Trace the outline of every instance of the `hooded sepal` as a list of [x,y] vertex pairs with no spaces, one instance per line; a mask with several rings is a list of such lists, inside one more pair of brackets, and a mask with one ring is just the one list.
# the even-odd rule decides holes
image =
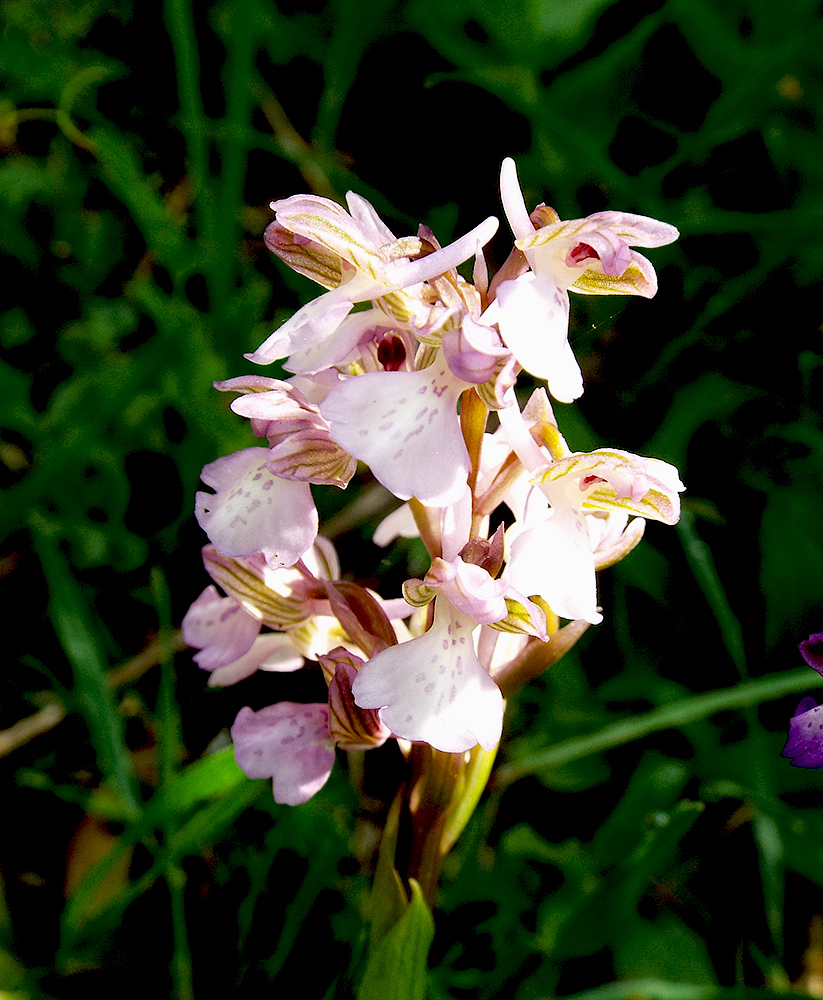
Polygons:
[[340,648],[321,658],[321,665],[325,673],[333,666],[333,672],[329,684],[329,727],[330,733],[337,746],[346,750],[367,750],[380,746],[391,736],[391,732],[382,722],[378,711],[373,709],[362,709],[357,706],[352,695],[352,684],[364,661]]

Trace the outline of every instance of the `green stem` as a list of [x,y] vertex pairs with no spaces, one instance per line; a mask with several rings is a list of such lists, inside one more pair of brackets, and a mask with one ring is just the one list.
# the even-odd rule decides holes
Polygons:
[[592,734],[567,740],[498,769],[495,776],[497,784],[505,784],[546,768],[559,767],[592,754],[604,751],[633,741],[660,730],[678,728],[709,717],[721,711],[736,710],[822,686],[823,680],[807,667],[746,682],[727,688],[688,697],[659,707],[647,713],[618,721]]
[[422,743],[413,745],[410,758],[412,774],[407,797],[407,805],[411,831],[406,869],[407,879],[417,881],[429,906],[433,905],[443,861],[469,821],[487,784],[496,755],[496,748],[488,752],[478,745],[467,753],[444,753]]
[[[167,0],[165,18],[173,48],[177,68],[178,94],[181,110],[182,128],[186,141],[188,169],[192,181],[201,220],[201,238],[208,251],[217,244],[216,214],[213,195],[210,184],[210,174],[208,161],[209,131],[199,86],[200,72],[197,40],[192,16],[190,0]],[[207,252],[206,259],[215,257],[212,253]]]
[[411,829],[407,863],[405,867],[406,878],[416,880],[420,885],[425,901],[432,906],[445,854],[443,848],[443,836],[448,812],[452,803],[454,790],[464,761],[463,755],[445,753],[436,750],[423,742],[412,745],[410,757],[411,776],[407,801]]

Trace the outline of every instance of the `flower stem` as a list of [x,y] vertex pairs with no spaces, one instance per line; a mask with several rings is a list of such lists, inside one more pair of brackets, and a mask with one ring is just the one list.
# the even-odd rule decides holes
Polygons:
[[497,750],[488,751],[479,746],[465,753],[447,753],[436,750],[424,743],[412,744],[409,761],[411,772],[407,801],[410,831],[406,877],[417,881],[429,906],[433,904],[444,859],[467,824],[486,786]]
[[432,907],[436,892],[443,860],[446,852],[443,848],[443,834],[455,787],[464,762],[464,755],[441,752],[424,743],[414,743],[409,758],[411,770],[407,802],[410,825],[410,838],[408,846],[407,878],[418,881],[427,904]]

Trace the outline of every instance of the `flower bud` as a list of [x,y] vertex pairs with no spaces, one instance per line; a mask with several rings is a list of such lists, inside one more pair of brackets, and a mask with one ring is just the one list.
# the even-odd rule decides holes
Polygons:
[[391,735],[390,730],[381,722],[378,709],[361,709],[355,704],[352,692],[352,684],[363,661],[341,650],[344,655],[335,661],[336,650],[321,660],[325,672],[333,661],[337,664],[329,686],[329,731],[336,744],[345,750],[367,750],[382,745]]

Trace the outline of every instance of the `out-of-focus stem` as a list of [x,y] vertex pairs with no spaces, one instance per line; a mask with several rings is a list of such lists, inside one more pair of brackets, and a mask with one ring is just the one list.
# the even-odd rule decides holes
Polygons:
[[578,620],[569,623],[562,628],[552,632],[549,642],[543,642],[537,639],[532,640],[516,658],[494,673],[494,678],[504,697],[508,697],[545,671],[566,654],[589,627],[589,622]]

